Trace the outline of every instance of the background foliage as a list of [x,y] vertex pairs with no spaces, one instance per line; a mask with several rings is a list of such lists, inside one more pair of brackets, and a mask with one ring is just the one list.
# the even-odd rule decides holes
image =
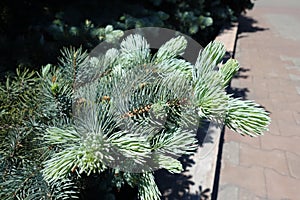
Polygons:
[[134,0],[125,1],[119,0],[102,1],[94,0],[85,1],[79,0],[66,0],[62,1],[58,0],[45,1],[33,0],[2,0],[0,3],[0,73],[9,70],[14,72],[16,67],[23,66],[35,69],[42,65],[49,63],[55,63],[59,50],[64,46],[70,46],[81,47],[90,50],[98,44],[107,34],[103,29],[110,23],[114,28],[124,30],[138,27],[153,26],[170,28],[192,36],[195,39],[203,46],[213,39],[223,25],[232,21],[236,20],[238,15],[247,9],[252,8],[253,4],[250,0],[188,0],[184,1],[178,0],[144,0],[140,1]]

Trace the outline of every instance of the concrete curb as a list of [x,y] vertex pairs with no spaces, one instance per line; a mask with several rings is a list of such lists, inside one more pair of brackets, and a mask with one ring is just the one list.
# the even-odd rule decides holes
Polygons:
[[219,41],[223,43],[225,45],[226,49],[226,50],[231,57],[233,57],[235,52],[235,46],[237,37],[238,29],[238,23],[233,23],[231,27],[223,29],[220,33],[215,39],[215,41]]

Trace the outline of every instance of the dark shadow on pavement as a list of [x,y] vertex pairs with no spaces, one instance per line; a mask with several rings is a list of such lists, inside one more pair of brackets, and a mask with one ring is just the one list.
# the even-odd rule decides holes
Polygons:
[[[249,89],[248,88],[232,87],[230,82],[228,89],[227,87],[227,92],[228,94],[232,94],[232,97],[236,98],[240,98],[244,100],[246,100],[247,94],[249,91]],[[234,79],[242,79],[240,78],[247,79],[248,77],[249,76],[244,73],[247,73],[251,69],[241,68],[239,70],[233,78]]]
[[269,28],[261,27],[254,25],[258,22],[256,20],[252,18],[247,16],[241,15],[239,18],[238,34],[238,38],[248,37],[242,34],[243,33],[251,33],[261,31],[269,30]]

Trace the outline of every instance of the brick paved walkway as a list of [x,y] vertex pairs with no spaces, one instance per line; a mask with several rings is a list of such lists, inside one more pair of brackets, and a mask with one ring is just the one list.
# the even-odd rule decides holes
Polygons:
[[272,123],[268,132],[264,136],[256,138],[243,137],[226,129],[223,148],[218,196],[218,200],[252,200],[256,199],[285,200],[289,199],[296,200],[300,199],[300,0],[261,0],[256,2],[253,10],[248,12],[241,20],[237,44],[236,57],[240,62],[242,69],[238,77],[232,81],[232,87],[236,94],[247,99],[253,99],[262,105],[271,113]]

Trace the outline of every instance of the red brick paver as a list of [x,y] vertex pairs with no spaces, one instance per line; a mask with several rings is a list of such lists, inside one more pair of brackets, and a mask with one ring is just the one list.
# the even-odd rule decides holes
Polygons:
[[269,111],[272,122],[269,130],[264,136],[253,138],[240,136],[226,128],[225,132],[218,195],[219,200],[238,200],[242,199],[249,200],[255,199],[286,200],[300,200],[300,0],[265,0],[256,2],[253,10],[248,12],[240,23],[240,31],[237,42],[236,57],[240,62],[242,70],[239,77],[233,80],[231,85],[233,89],[245,90],[245,98],[254,100],[263,106]]

